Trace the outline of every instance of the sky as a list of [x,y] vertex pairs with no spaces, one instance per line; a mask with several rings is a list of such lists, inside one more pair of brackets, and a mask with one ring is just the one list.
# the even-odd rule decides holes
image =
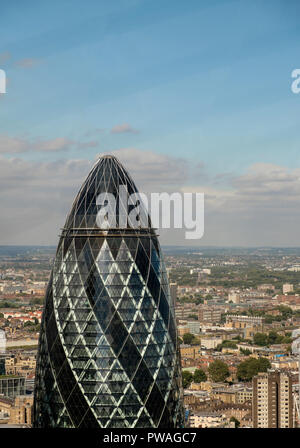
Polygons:
[[0,69],[6,71],[7,89],[0,99],[0,244],[57,244],[59,233],[76,194],[96,159],[102,154],[115,154],[130,172],[141,191],[205,192],[205,233],[200,240],[187,241],[180,230],[161,231],[162,244],[232,246],[299,246],[300,202],[300,96],[291,91],[291,72],[300,66],[299,46],[300,32],[300,2],[291,0],[240,1],[212,0],[193,1],[159,0],[58,0],[49,2],[12,0],[0,3]]

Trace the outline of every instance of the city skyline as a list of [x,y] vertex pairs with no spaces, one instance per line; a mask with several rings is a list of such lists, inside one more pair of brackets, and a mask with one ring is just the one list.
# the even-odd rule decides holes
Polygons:
[[300,428],[300,150],[300,123],[299,0],[90,0],[12,1],[0,5],[0,428],[33,428],[20,434],[21,442],[40,443],[40,433],[62,436],[61,428],[71,428],[76,444],[82,429],[95,439],[96,443],[202,443],[232,427],[236,438],[256,437],[257,428],[273,428],[278,441],[283,428]]

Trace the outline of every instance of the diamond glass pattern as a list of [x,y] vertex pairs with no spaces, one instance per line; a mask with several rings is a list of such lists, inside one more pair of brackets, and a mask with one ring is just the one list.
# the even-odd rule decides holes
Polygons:
[[148,216],[148,228],[133,229],[127,224],[125,228],[114,227],[103,231],[96,225],[97,210],[96,197],[103,192],[113,193],[117,201],[117,217],[124,216],[126,204],[118,202],[119,186],[125,185],[129,194],[137,192],[135,184],[118,160],[111,156],[104,156],[96,163],[76,197],[61,235],[47,291],[42,321],[37,362],[34,408],[34,427],[118,428],[127,427],[159,427],[170,428],[183,426],[183,418],[181,373],[174,312],[172,308],[165,267],[157,237]]

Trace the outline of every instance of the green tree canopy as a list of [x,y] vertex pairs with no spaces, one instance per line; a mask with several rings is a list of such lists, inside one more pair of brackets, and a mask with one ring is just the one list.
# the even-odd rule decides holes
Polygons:
[[190,372],[185,370],[185,371],[182,372],[183,388],[185,389],[189,387],[193,380],[193,374]]
[[269,367],[270,369],[271,365],[268,359],[264,358],[250,358],[240,363],[237,368],[237,376],[238,380],[243,381],[248,381],[252,380],[253,376],[257,375],[260,372],[266,372]]
[[250,350],[246,348],[247,349],[240,348],[240,353],[242,353],[242,354],[247,356],[251,354],[251,351]]
[[254,344],[261,346],[267,346],[268,344],[268,338],[267,334],[263,333],[256,333],[253,338]]
[[190,344],[194,341],[195,337],[195,336],[190,333],[187,333],[183,335],[183,340],[184,344]]
[[223,382],[229,375],[229,370],[228,365],[224,362],[220,360],[216,360],[209,365],[208,371],[211,378],[214,382]]
[[205,382],[207,380],[207,376],[203,369],[196,369],[194,373],[193,380],[196,383]]
[[30,321],[26,321],[24,324],[24,327],[31,326],[35,325],[34,322]]
[[240,425],[240,421],[233,416],[230,418],[230,421],[235,423],[235,428],[238,428]]
[[289,343],[293,340],[288,336],[289,335],[284,336],[277,333],[277,332],[273,330],[268,333],[270,334],[260,333],[256,333],[254,336],[253,340],[256,345],[265,346],[274,344]]

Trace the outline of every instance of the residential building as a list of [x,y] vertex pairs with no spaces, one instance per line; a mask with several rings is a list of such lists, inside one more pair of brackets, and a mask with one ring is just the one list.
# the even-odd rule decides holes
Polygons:
[[222,315],[222,311],[220,308],[213,306],[204,305],[200,305],[199,308],[199,312],[198,316],[199,322],[204,323],[215,323],[220,322]]
[[22,425],[20,424],[31,425],[32,423],[33,395],[21,395],[14,398],[0,397],[0,417],[2,424],[5,423],[8,425]]
[[263,322],[263,317],[257,316],[235,315],[230,314],[226,316],[226,327],[239,328],[243,329],[247,327],[255,327],[262,328]]
[[191,413],[189,417],[189,426],[193,428],[213,428],[224,427],[228,421],[228,420],[225,415],[221,412],[215,413],[217,412],[198,412],[196,413]]
[[178,287],[177,283],[173,282],[175,283],[170,283],[170,293],[172,301],[172,303],[174,307],[176,306],[177,294]]
[[239,293],[235,292],[236,291],[231,291],[228,295],[228,301],[233,303],[236,304],[240,303],[240,297]]
[[253,378],[253,428],[291,428],[293,425],[293,408],[292,385],[292,380],[289,373],[282,372],[275,370],[269,370],[268,372],[259,374]]
[[199,345],[189,345],[181,344],[180,347],[181,358],[187,358],[196,359],[199,355],[201,352],[201,346]]
[[294,288],[292,284],[285,283],[284,285],[283,283],[283,289],[282,287],[283,294],[286,294],[294,291]]
[[196,335],[200,333],[200,322],[198,321],[188,321],[186,325],[189,330],[190,333]]

